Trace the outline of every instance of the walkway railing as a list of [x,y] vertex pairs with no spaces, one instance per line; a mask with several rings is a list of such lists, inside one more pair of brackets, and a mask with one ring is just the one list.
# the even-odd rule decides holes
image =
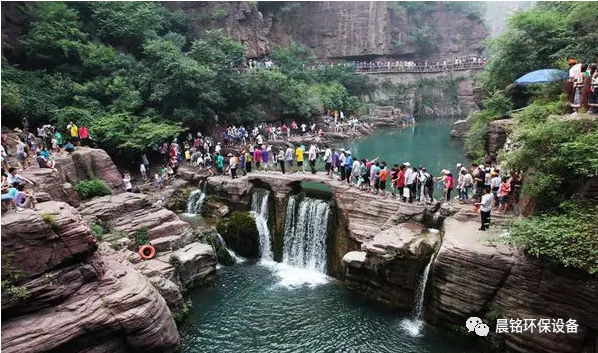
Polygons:
[[437,73],[454,71],[475,70],[479,70],[484,69],[485,63],[469,63],[465,64],[459,65],[450,64],[438,66],[437,65],[406,67],[387,66],[359,67],[355,70],[358,73],[374,74],[393,73]]

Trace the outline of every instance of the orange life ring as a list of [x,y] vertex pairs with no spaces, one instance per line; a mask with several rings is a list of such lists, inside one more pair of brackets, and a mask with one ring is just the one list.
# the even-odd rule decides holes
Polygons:
[[[145,260],[148,260],[154,258],[155,254],[155,250],[153,246],[149,245],[145,245],[145,246],[140,247],[139,252],[138,252],[141,258]],[[149,250],[149,255],[146,255],[146,250]]]

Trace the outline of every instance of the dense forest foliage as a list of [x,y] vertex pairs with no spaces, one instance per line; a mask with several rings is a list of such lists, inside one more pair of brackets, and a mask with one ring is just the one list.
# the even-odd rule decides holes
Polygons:
[[[528,253],[598,274],[598,233],[596,227],[597,203],[584,195],[585,190],[598,180],[598,132],[596,119],[589,116],[566,116],[567,106],[562,90],[562,82],[513,88],[514,80],[531,71],[548,68],[566,69],[568,60],[575,57],[579,62],[592,63],[598,58],[598,2],[538,2],[531,10],[518,12],[509,18],[506,31],[489,43],[490,61],[478,80],[490,97],[484,102],[485,109],[469,116],[471,127],[466,142],[466,151],[476,160],[484,156],[489,122],[506,116],[514,119],[515,124],[510,136],[514,149],[500,156],[501,166],[506,169],[523,171],[525,176],[522,192],[523,198],[532,203],[535,216],[518,220],[511,226],[509,239],[512,243],[524,246]],[[526,106],[512,114],[513,102],[522,98]]]
[[313,59],[309,49],[298,44],[276,50],[271,54],[280,70],[254,70],[249,73],[242,71],[246,62],[244,46],[218,31],[206,31],[198,38],[193,38],[186,14],[180,11],[170,11],[157,2],[38,2],[25,4],[26,20],[16,51],[9,57],[2,57],[2,115],[4,125],[17,126],[25,116],[33,127],[50,121],[63,129],[69,121],[88,125],[97,144],[111,152],[133,153],[142,150],[149,144],[173,136],[186,128],[205,131],[215,123],[228,124],[261,121],[268,117],[302,119],[310,118],[319,108],[355,111],[361,105],[357,97],[367,89],[367,78],[340,67],[325,70],[303,71],[303,64]]

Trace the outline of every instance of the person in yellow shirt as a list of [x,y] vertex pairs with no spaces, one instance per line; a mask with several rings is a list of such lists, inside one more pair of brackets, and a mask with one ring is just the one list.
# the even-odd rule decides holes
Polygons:
[[79,133],[78,128],[72,121],[67,125],[67,129],[69,129],[72,140],[75,145],[80,146],[79,137]]
[[305,169],[303,163],[304,157],[304,153],[303,149],[299,146],[298,146],[295,151],[296,158],[298,167],[301,167],[303,174],[305,171]]

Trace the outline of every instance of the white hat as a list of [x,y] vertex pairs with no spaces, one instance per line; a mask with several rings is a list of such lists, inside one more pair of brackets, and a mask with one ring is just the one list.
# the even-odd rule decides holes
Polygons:
[[408,162],[405,162],[403,165],[407,167],[410,167],[412,165]]
[[220,145],[220,142],[217,142],[217,145]]
[[351,151],[346,151],[347,154],[351,154]]
[[340,148],[339,151],[344,152],[345,152],[345,149],[344,148]]

